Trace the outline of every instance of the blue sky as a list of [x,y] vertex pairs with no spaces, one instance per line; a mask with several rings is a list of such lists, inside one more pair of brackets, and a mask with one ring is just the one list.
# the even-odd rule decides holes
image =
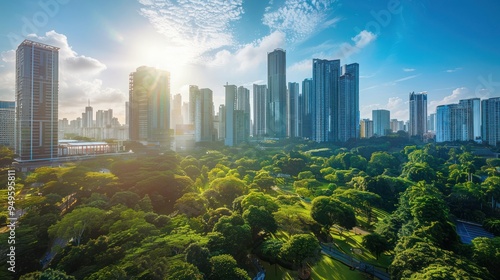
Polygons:
[[236,0],[111,0],[107,1],[89,0],[21,0],[17,1],[3,1],[0,5],[0,100],[14,100],[14,50],[25,37],[60,47],[60,117],[77,118],[83,110],[89,98],[95,110],[112,108],[120,120],[124,120],[124,103],[128,98],[128,74],[141,65],[157,67],[171,72],[171,94],[181,93],[187,102],[188,85],[192,84],[213,89],[215,106],[223,102],[224,90],[223,86],[226,82],[251,88],[252,83],[266,84],[266,54],[278,47],[287,51],[287,81],[300,83],[303,79],[311,77],[312,58],[341,59],[342,64],[357,62],[360,66],[360,109],[362,118],[371,118],[372,109],[391,109],[391,118],[408,119],[408,92],[428,92],[428,112],[434,112],[437,105],[457,102],[461,99],[476,97],[485,98],[500,96],[500,24],[497,18],[500,11],[500,3],[494,0],[466,1],[363,0],[313,1],[289,0],[250,1]]

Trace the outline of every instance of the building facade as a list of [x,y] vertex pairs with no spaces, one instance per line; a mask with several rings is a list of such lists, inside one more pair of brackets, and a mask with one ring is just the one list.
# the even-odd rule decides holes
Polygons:
[[342,74],[339,78],[338,110],[334,116],[337,120],[335,123],[338,133],[332,137],[336,141],[346,142],[350,139],[355,139],[359,138],[360,132],[359,123],[360,123],[359,100],[359,64],[354,63],[352,64],[344,65],[342,68]]
[[313,108],[315,104],[313,89],[313,81],[310,77],[309,79],[304,79],[302,83],[302,87],[301,100],[299,108],[301,117],[301,137],[308,139],[312,139],[313,115]]
[[258,138],[267,135],[266,125],[267,121],[266,116],[268,101],[268,94],[266,85],[260,85],[254,84],[253,87],[253,136]]
[[362,119],[360,123],[360,138],[369,138],[373,136],[374,135],[373,122],[372,120],[366,119]]
[[15,102],[13,101],[0,101],[0,145],[3,145],[13,149],[15,146],[15,113],[16,115]]
[[286,103],[286,95],[287,91],[286,86],[286,52],[281,49],[276,49],[272,52],[268,53],[268,89],[269,95],[268,114],[267,119],[268,123],[267,128],[267,133],[270,137],[277,138],[282,138],[286,137],[287,128]]
[[427,131],[427,93],[415,93],[413,92],[409,94],[409,123],[408,132],[410,137],[417,137],[422,138]]
[[161,70],[151,67],[142,66],[129,75],[129,113],[130,123],[129,127],[130,137],[131,141],[143,141],[158,145],[165,148],[170,148],[170,73],[166,71]]
[[312,107],[312,140],[318,142],[325,142],[334,141],[334,134],[337,139],[338,131],[338,120],[335,116],[338,114],[339,94],[340,60],[333,60],[313,59],[313,96],[314,104]]
[[299,84],[295,82],[288,82],[288,89],[287,112],[288,119],[287,130],[287,137],[299,137],[299,98]]
[[199,89],[199,94],[196,99],[195,114],[195,142],[209,142],[214,140],[214,129],[213,121],[214,123],[213,102],[213,91],[207,88]]
[[373,133],[377,136],[384,136],[391,132],[390,113],[390,111],[381,109],[377,109],[379,110],[372,110],[373,129]]
[[495,146],[500,146],[500,96],[495,98],[486,99],[481,101],[482,129],[482,140],[490,145]]
[[59,48],[52,46],[28,40],[24,40],[18,47],[16,51],[16,87],[15,91],[16,97],[16,152],[19,156],[19,160],[45,160],[57,157],[58,139],[58,52]]

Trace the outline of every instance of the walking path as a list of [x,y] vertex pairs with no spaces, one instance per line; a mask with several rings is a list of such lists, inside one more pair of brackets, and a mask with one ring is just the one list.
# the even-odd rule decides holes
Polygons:
[[321,243],[320,245],[323,253],[336,260],[337,260],[350,267],[369,274],[378,278],[382,280],[390,280],[390,277],[388,273],[370,264],[361,261],[355,258],[341,252],[330,245],[326,245],[325,243]]

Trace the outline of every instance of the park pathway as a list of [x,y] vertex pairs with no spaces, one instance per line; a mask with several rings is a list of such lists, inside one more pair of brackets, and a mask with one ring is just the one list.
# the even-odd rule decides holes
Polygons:
[[382,280],[390,280],[390,275],[385,271],[370,264],[363,262],[340,251],[334,248],[323,243],[320,244],[323,253],[336,260],[337,260],[350,267],[369,274],[378,278]]

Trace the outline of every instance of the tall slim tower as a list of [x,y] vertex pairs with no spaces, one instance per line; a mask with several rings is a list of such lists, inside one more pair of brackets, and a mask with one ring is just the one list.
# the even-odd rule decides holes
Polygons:
[[208,141],[213,141],[214,132],[213,131],[214,126],[213,123],[214,118],[213,107],[213,91],[207,88],[199,89],[199,94],[196,99],[195,114],[195,142]]
[[88,128],[93,127],[93,109],[90,105],[90,99],[88,102],[88,106],[85,107],[85,111],[86,112],[82,113],[82,118],[83,126],[84,128]]
[[286,52],[282,49],[276,49],[272,52],[268,53],[268,83],[269,95],[268,118],[267,116],[268,123],[267,132],[270,137],[282,138],[286,137],[287,128],[286,127],[287,123],[286,108],[287,108],[286,101]]
[[196,105],[196,101],[200,93],[198,86],[194,85],[190,85],[189,88],[189,108],[188,123],[190,124],[194,124],[195,120]]
[[360,132],[359,123],[360,123],[359,100],[359,63],[354,63],[352,64],[344,65],[342,68],[342,76],[339,77],[339,90],[337,118],[338,135],[335,139],[344,142],[352,138],[356,139],[359,138]]
[[325,142],[332,141],[338,138],[338,118],[337,118],[339,107],[339,88],[340,66],[340,60],[333,60],[313,59],[313,97],[314,103],[312,107],[312,140],[319,142]]
[[225,137],[224,142],[226,146],[232,146],[237,145],[235,137],[235,117],[234,119],[235,113],[235,102],[237,91],[237,87],[234,85],[225,85]]
[[295,82],[288,82],[288,89],[287,112],[288,120],[287,129],[288,127],[287,134],[288,137],[299,137],[299,84]]
[[250,126],[251,122],[250,117],[250,90],[242,86],[241,86],[237,88],[236,106],[236,110],[240,110],[243,111],[242,119],[243,125],[243,130],[241,131],[244,141],[247,141],[250,135]]
[[500,97],[486,99],[481,101],[482,127],[482,139],[490,145],[495,146],[500,146]]
[[20,160],[40,160],[56,158],[58,146],[58,52],[59,48],[52,46],[28,40],[24,40],[18,47],[16,53],[16,152],[19,156]]
[[258,85],[254,84],[253,87],[253,137],[261,137],[266,135],[266,114],[268,102],[268,98],[267,87],[266,85]]
[[157,144],[161,147],[169,148],[170,112],[170,73],[166,71],[161,70],[151,67],[141,66],[134,72],[130,74],[129,81],[129,113],[130,123],[129,127],[130,139],[133,141],[144,141]]
[[308,139],[312,139],[313,108],[315,105],[313,90],[313,81],[310,77],[309,79],[304,79],[302,83],[301,105],[299,108],[301,116],[302,121],[301,126],[302,135],[301,136]]
[[427,131],[427,93],[418,93],[416,94],[413,92],[409,94],[409,128],[408,130],[410,138],[412,136],[424,137],[423,136]]

